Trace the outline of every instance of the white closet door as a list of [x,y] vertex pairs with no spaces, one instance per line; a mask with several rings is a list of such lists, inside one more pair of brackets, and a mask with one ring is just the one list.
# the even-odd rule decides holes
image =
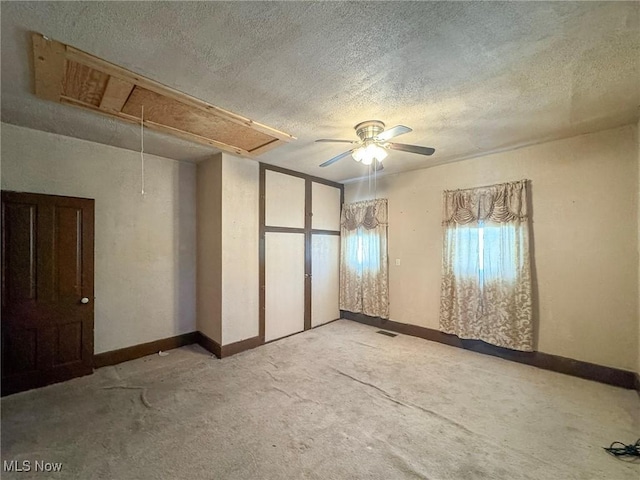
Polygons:
[[266,286],[265,309],[265,341],[271,341],[304,330],[304,323],[305,245],[305,235],[301,233],[279,233],[267,232],[265,236],[265,276]]
[[[306,181],[302,178],[269,170],[265,174],[265,331],[265,341],[270,341],[299,332],[304,330],[305,314],[305,207]],[[280,231],[267,231],[271,227],[277,227]]]
[[312,229],[340,231],[341,193],[340,189],[331,186],[313,182],[312,185],[312,202],[313,208],[312,225]]
[[339,185],[331,186],[292,174],[272,170],[267,166],[260,166],[263,177],[264,207],[261,228],[264,233],[264,240],[260,247],[261,257],[264,261],[260,268],[264,287],[261,296],[260,331],[266,342],[294,334],[339,318],[339,273],[341,189]]
[[312,315],[311,320],[312,328],[339,318],[339,260],[340,236],[336,235],[312,234],[312,266],[313,270],[312,281]]
[[289,175],[267,170],[265,180],[265,189],[266,193],[265,202],[265,225],[273,227],[283,227],[304,228],[305,224],[305,179]]

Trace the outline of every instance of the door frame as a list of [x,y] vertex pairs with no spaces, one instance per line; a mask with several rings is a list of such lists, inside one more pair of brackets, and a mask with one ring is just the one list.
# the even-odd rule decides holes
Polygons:
[[[323,184],[340,189],[340,203],[341,209],[344,202],[344,185],[340,183],[260,162],[259,167],[259,336],[261,344],[265,343],[266,290],[265,241],[265,233],[303,233],[305,237],[305,260],[304,311],[304,331],[311,329],[312,319],[312,240],[312,234],[335,235],[341,235],[339,230],[312,229],[312,188],[313,182]],[[305,179],[305,201],[304,228],[267,226],[266,221],[266,174],[267,170],[300,178]]]

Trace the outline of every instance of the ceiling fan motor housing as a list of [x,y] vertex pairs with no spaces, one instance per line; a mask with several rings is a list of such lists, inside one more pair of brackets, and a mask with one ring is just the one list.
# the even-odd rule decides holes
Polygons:
[[357,124],[354,128],[356,132],[361,141],[365,142],[365,140],[371,140],[378,135],[383,132],[385,128],[385,124],[381,121],[375,120],[370,120]]

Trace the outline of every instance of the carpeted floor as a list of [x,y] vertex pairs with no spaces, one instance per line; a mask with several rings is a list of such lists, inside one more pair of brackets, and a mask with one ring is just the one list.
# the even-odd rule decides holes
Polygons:
[[[191,346],[96,371],[94,375],[2,399],[2,460],[30,460],[31,472],[2,473],[2,478],[127,479],[430,479],[639,480],[640,463],[628,463],[611,457],[600,448],[617,439],[632,444],[640,435],[640,400],[635,392],[562,375],[402,335],[392,338],[378,334],[374,328],[343,320],[219,361],[198,346]],[[62,462],[61,473],[34,472],[35,461]]]

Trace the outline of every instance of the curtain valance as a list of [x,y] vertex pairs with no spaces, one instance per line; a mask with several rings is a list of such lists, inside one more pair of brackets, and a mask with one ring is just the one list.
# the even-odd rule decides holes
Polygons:
[[368,229],[372,229],[380,225],[387,226],[387,199],[375,199],[343,205],[341,217],[341,226],[347,230],[355,230],[361,227]]
[[443,191],[443,225],[458,224],[467,224],[480,221],[490,221],[496,223],[506,223],[518,220],[526,220],[528,216],[527,203],[527,180],[511,182],[482,187],[461,190]]

